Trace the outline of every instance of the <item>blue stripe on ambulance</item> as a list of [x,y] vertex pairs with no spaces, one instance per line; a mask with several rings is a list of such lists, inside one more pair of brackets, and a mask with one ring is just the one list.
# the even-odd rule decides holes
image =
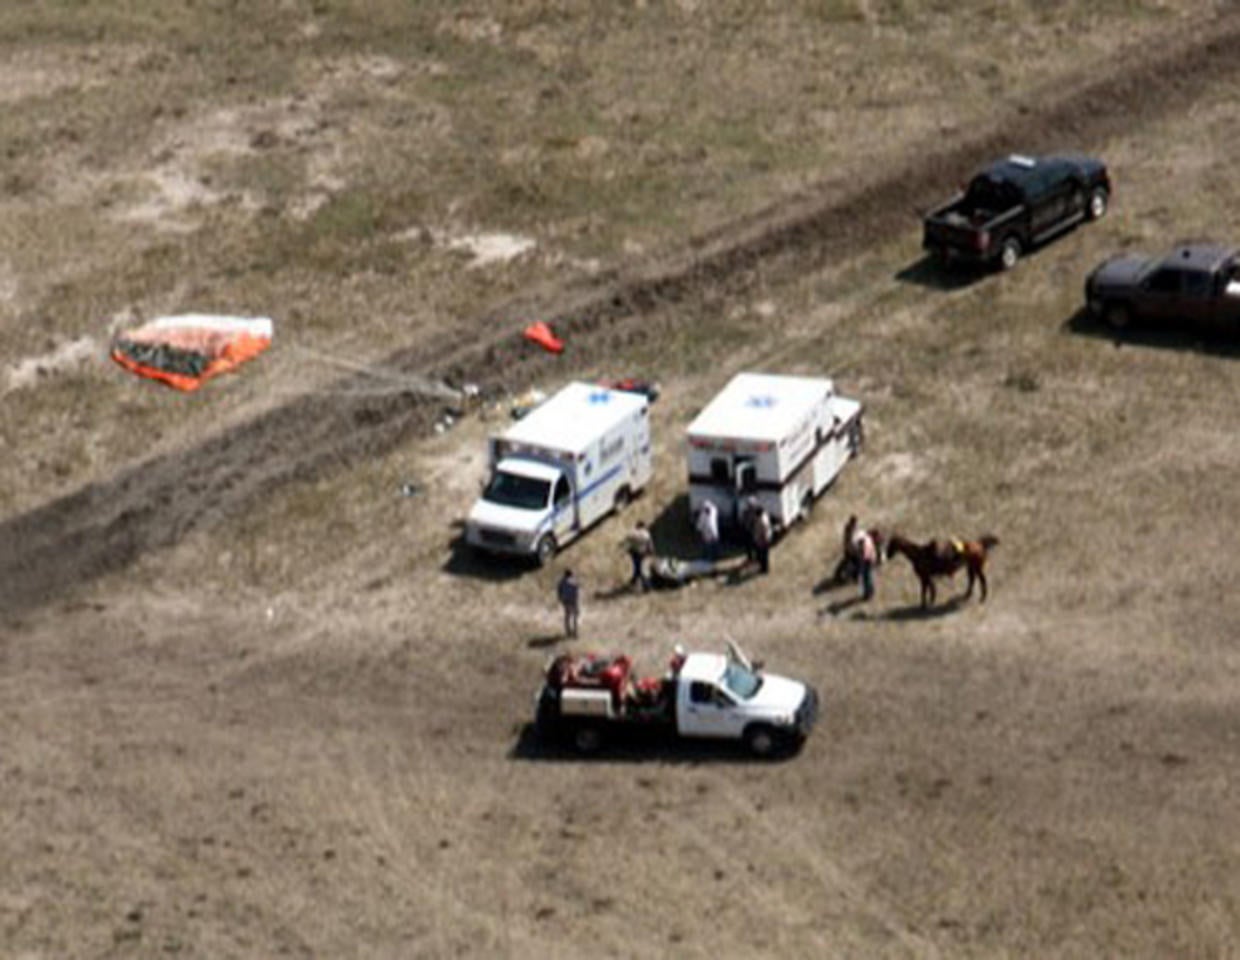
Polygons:
[[536,532],[540,532],[552,526],[561,513],[570,509],[572,505],[578,504],[599,487],[617,475],[622,469],[622,465],[618,465],[602,474],[588,486],[569,504],[556,509],[539,524]]

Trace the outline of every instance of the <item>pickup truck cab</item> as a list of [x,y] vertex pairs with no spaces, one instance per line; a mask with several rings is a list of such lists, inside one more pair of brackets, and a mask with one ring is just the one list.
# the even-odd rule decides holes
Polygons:
[[1152,258],[1142,255],[1124,255],[1107,259],[1089,274],[1085,283],[1085,298],[1088,311],[1117,330],[1123,330],[1137,320],[1176,324],[1190,324],[1213,332],[1240,332],[1240,249],[1215,244],[1191,244],[1180,247],[1161,257]]
[[923,248],[942,261],[1011,269],[1025,252],[1080,222],[1100,219],[1107,211],[1111,194],[1111,183],[1106,166],[1100,159],[1067,154],[1041,157],[1013,155],[994,163],[974,176],[963,191],[925,216],[923,227]]
[[681,738],[742,742],[753,755],[766,758],[801,745],[812,729],[818,716],[818,694],[805,683],[766,673],[749,662],[734,644],[729,643],[727,654],[677,651],[664,677],[634,677],[631,659],[624,655],[562,654],[550,662],[536,700],[536,716],[539,735],[566,743],[581,753],[595,753],[611,740],[638,738],[667,742]]

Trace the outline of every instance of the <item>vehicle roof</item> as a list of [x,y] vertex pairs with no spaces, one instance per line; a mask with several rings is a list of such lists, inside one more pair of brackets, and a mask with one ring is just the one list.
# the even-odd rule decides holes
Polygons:
[[1035,172],[1050,167],[1061,167],[1065,170],[1076,169],[1089,170],[1104,167],[1102,161],[1082,154],[1060,153],[1034,157],[1028,155],[1012,154],[987,166],[977,175],[996,181],[1002,181],[1020,184],[1027,182]]
[[1163,257],[1158,266],[1172,266],[1207,272],[1212,272],[1218,269],[1223,263],[1237,254],[1236,248],[1212,243],[1183,244]]
[[700,681],[717,682],[724,672],[727,664],[727,657],[722,654],[707,652],[691,652],[686,658],[680,669],[680,678],[692,681]]
[[686,429],[689,436],[777,442],[798,426],[809,412],[833,394],[834,388],[831,379],[752,373],[742,373],[737,375],[712,399]]
[[589,445],[607,431],[648,406],[648,399],[642,395],[582,382],[572,382],[509,428],[502,436],[505,440],[582,454]]

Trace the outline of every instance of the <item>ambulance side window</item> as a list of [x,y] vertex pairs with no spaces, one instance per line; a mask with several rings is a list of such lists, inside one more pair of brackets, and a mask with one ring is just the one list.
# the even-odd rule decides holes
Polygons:
[[716,484],[727,484],[729,481],[729,463],[727,458],[712,458],[710,462],[710,469],[711,481]]
[[566,505],[570,498],[570,486],[566,477],[561,476],[557,482],[554,495],[554,503],[557,508]]

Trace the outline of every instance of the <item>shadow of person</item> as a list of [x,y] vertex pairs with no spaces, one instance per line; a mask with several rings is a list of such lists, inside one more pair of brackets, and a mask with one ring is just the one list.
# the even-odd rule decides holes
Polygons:
[[526,644],[528,648],[535,649],[540,649],[550,647],[568,639],[564,633],[560,632],[552,634],[541,634],[528,638]]
[[835,601],[829,604],[820,611],[820,616],[828,615],[834,617],[838,617],[850,609],[869,602],[866,598],[858,594],[842,600]]

